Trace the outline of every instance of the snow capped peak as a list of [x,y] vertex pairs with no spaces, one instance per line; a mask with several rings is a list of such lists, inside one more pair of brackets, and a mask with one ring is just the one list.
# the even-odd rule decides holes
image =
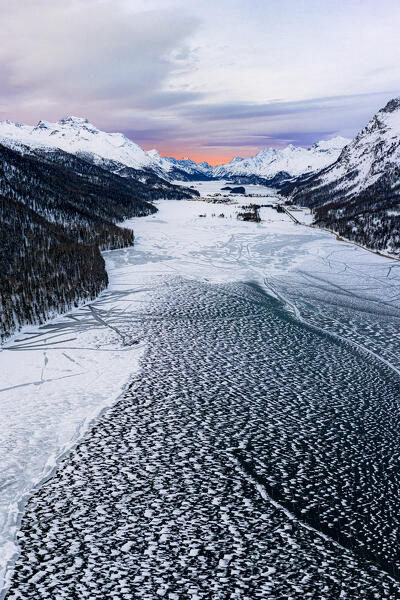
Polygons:
[[391,100],[373,116],[367,124],[357,135],[351,144],[356,144],[363,141],[366,136],[372,136],[371,139],[375,139],[380,136],[383,140],[387,136],[400,136],[400,97],[396,97]]
[[324,152],[329,151],[334,151],[343,149],[343,147],[347,145],[351,140],[347,138],[340,136],[336,136],[327,140],[321,140],[315,143],[311,146],[311,150],[315,150]]
[[68,130],[78,132],[81,130],[95,132],[99,131],[95,126],[90,123],[87,118],[83,118],[79,117],[70,116],[61,119],[54,123],[44,120],[40,120],[36,126],[31,131],[44,131],[48,130],[52,132],[62,130]]
[[149,151],[148,150],[148,155],[155,158],[162,158],[161,154],[159,153],[157,149],[153,149]]
[[396,111],[400,109],[400,97],[395,97],[388,102],[385,107],[381,108],[379,112],[386,113],[390,113]]
[[225,165],[220,165],[214,168],[214,174],[219,177],[242,176],[256,175],[267,179],[272,178],[282,171],[292,176],[297,176],[324,168],[336,161],[343,147],[351,141],[338,136],[330,140],[318,142],[308,149],[290,144],[282,149],[277,149],[268,147],[264,148],[254,156],[246,158],[235,158]]
[[[276,149],[270,147],[266,147],[262,149],[255,155],[260,158],[261,158],[270,156],[275,154],[276,153]],[[232,160],[242,160],[244,159],[240,158],[236,158]]]
[[393,168],[397,168],[400,164],[400,98],[395,98],[390,101],[372,117],[368,123],[344,149],[336,162],[329,167],[322,177],[319,186],[332,185],[332,194],[336,185],[344,197],[348,194],[355,194],[376,182],[384,174],[388,174]]
[[[233,164],[238,163],[246,159],[242,158],[243,157],[235,157],[233,158],[232,158],[229,164]],[[262,150],[261,152],[263,152]]]
[[45,129],[49,129],[53,126],[52,125],[50,122],[42,120],[40,120],[36,126],[35,128],[36,130]]
[[157,149],[153,149],[149,151],[148,150],[147,154],[154,168],[159,169],[160,173],[166,175],[172,170],[173,166],[172,162],[168,159],[164,157],[159,153]]
[[371,121],[376,120],[379,124],[380,128],[390,132],[396,135],[400,135],[400,97],[397,97],[388,102],[386,106],[381,109],[377,114]]
[[[70,116],[62,118],[58,122],[57,120],[57,124],[62,125],[81,126],[89,124],[89,122],[87,118],[81,117]],[[94,126],[90,124],[92,128]]]
[[[362,147],[366,149],[368,145],[371,152],[374,146],[375,155],[380,147],[380,154],[385,145],[390,145],[392,158],[400,159],[400,96],[391,100],[371,118],[367,124],[357,135],[349,146],[350,153],[353,148]],[[396,156],[392,155],[396,146]]]
[[98,134],[99,129],[89,122],[88,118],[81,117],[69,116],[59,120],[56,124],[52,125],[54,129],[59,128],[66,130],[75,131],[77,132],[82,131],[94,133]]
[[324,143],[328,144],[332,147],[336,147],[335,148],[339,147],[343,148],[346,145],[351,141],[350,139],[342,136],[336,136],[332,138],[331,138],[325,142],[321,140],[320,144],[324,144]]
[[121,133],[108,133],[100,130],[90,123],[87,118],[72,116],[68,116],[55,123],[42,120],[35,126],[17,124],[10,121],[4,121],[0,123],[0,137],[5,144],[17,146],[22,143],[30,147],[58,148],[73,154],[83,154],[91,157],[96,164],[100,164],[103,159],[114,161],[136,169],[158,167],[153,158],[140,147]]

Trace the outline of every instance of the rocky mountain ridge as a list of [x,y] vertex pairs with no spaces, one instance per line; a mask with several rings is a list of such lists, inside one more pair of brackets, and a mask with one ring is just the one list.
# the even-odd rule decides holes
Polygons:
[[349,143],[349,139],[338,136],[328,140],[323,140],[316,143],[307,149],[290,144],[284,149],[265,148],[252,157],[246,158],[236,157],[229,163],[215,167],[213,173],[215,177],[248,176],[255,175],[269,180],[280,174],[288,178],[298,176],[322,169],[335,161],[344,147]]
[[330,228],[347,238],[352,239],[370,248],[400,253],[400,97],[391,100],[371,118],[367,124],[343,150],[338,158],[334,163],[300,182],[296,181],[286,186],[282,192],[294,203],[314,208],[316,224]]
[[252,157],[246,158],[236,157],[228,163],[213,167],[205,161],[198,163],[190,159],[177,159],[173,157],[164,157],[155,149],[147,151],[121,133],[108,133],[100,130],[83,117],[66,117],[55,123],[40,120],[36,127],[8,121],[0,121],[0,141],[17,151],[22,145],[33,148],[45,150],[57,148],[82,157],[97,165],[117,172],[121,171],[122,166],[140,171],[151,172],[169,181],[178,180],[184,181],[209,179],[236,178],[251,178],[264,183],[275,178],[286,179],[323,168],[335,161],[342,149],[350,140],[340,137],[320,141],[308,149],[291,145],[283,149],[265,148]]

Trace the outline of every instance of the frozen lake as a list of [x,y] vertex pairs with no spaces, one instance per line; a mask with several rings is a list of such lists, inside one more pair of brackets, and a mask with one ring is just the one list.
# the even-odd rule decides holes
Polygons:
[[[173,290],[175,302],[179,304],[179,288],[182,287],[182,303],[190,303],[190,285],[240,285],[250,282],[280,304],[291,319],[317,334],[323,333],[343,344],[349,352],[356,351],[371,361],[375,369],[382,369],[396,379],[400,369],[398,333],[399,315],[400,263],[370,253],[350,244],[339,242],[328,233],[296,224],[286,215],[271,208],[261,208],[262,223],[257,224],[238,221],[236,217],[242,203],[268,204],[277,201],[270,190],[247,186],[247,192],[266,195],[258,198],[235,197],[235,204],[224,205],[201,201],[159,201],[157,215],[128,221],[126,225],[135,229],[136,247],[105,254],[111,287],[95,302],[40,328],[29,328],[8,343],[0,354],[0,399],[3,418],[0,427],[1,470],[0,507],[0,527],[3,568],[16,551],[15,536],[22,508],[35,486],[51,474],[62,455],[80,439],[92,421],[123,392],[131,380],[140,381],[140,360],[153,337],[143,334],[143,327],[157,305]],[[204,196],[218,192],[222,184],[203,182],[197,186]],[[309,223],[309,215],[298,212],[296,216]],[[327,361],[329,356],[321,353],[321,361]],[[282,341],[280,350],[285,354],[285,345]],[[241,296],[240,286],[235,293]]]

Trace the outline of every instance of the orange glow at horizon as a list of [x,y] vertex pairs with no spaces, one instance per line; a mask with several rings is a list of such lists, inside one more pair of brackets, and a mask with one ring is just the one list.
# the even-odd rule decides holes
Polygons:
[[214,155],[199,153],[194,153],[186,154],[176,153],[175,157],[179,159],[185,158],[189,158],[193,160],[198,163],[205,161],[211,165],[214,166],[227,163],[231,161],[235,156],[238,156],[238,154],[212,154]]
[[[160,146],[157,148],[162,156],[173,157],[177,159],[186,159],[188,158],[198,163],[205,161],[211,165],[214,166],[221,164],[229,163],[233,158],[239,156],[243,158],[255,155],[261,148],[253,147],[241,147],[236,149],[232,149],[228,152],[210,151],[205,152],[200,149],[193,150],[189,149],[185,150],[179,149],[173,150]],[[144,149],[149,150],[155,146],[152,146]]]

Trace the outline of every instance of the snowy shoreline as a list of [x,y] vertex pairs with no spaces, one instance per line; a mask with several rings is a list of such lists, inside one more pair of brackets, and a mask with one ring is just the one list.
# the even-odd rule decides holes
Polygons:
[[[115,272],[108,289],[95,300],[70,312],[56,317],[37,327],[27,326],[4,345],[0,354],[0,402],[3,418],[0,427],[0,455],[2,460],[0,498],[0,589],[6,589],[12,567],[18,552],[16,537],[24,507],[34,491],[42,486],[55,472],[59,463],[72,449],[107,409],[111,407],[124,393],[131,379],[140,369],[139,363],[145,349],[144,344],[124,345],[117,333],[95,318],[93,309],[112,323],[121,321],[121,329],[126,328],[126,317],[120,316],[121,297],[124,296],[124,307],[132,305],[131,316],[148,301],[148,293],[129,287],[125,291]],[[124,262],[124,251],[118,250],[120,261]]]
[[20,527],[25,508],[27,503],[34,493],[53,477],[63,459],[76,447],[90,430],[107,411],[124,396],[129,386],[129,380],[125,385],[121,387],[121,391],[118,396],[110,400],[109,404],[104,406],[99,413],[93,414],[92,418],[88,417],[82,427],[80,427],[75,438],[71,439],[70,444],[63,448],[60,453],[54,460],[54,464],[49,463],[45,466],[50,470],[43,474],[42,479],[36,482],[31,489],[24,494],[17,503],[15,512],[16,516],[13,526],[15,530],[14,540],[6,545],[4,555],[8,557],[4,569],[5,573],[4,578],[3,587],[0,591],[0,600],[3,600],[8,590],[12,574],[14,564],[19,554],[17,543],[16,535]]

